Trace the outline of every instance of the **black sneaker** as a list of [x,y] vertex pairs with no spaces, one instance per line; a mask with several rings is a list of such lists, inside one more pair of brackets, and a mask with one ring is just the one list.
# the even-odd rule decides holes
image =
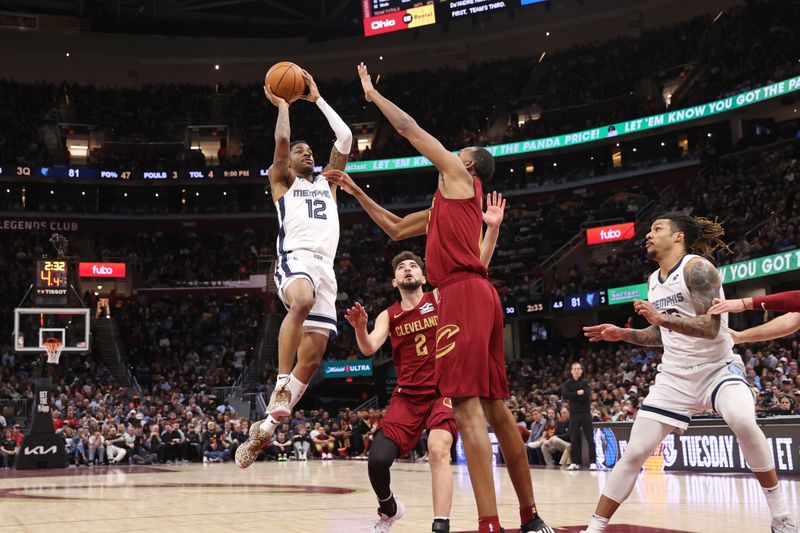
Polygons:
[[432,528],[432,533],[450,533],[449,520],[438,519],[433,521]]
[[555,533],[553,529],[545,523],[541,517],[537,513],[530,521],[525,524],[521,525],[520,533]]

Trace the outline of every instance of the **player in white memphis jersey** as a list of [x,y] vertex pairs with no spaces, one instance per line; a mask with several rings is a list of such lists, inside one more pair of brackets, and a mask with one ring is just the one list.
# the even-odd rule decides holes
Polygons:
[[634,301],[634,310],[652,325],[644,329],[625,329],[609,324],[583,327],[590,341],[622,341],[647,346],[663,346],[664,352],[655,381],[637,414],[626,450],[609,477],[586,533],[604,532],[610,518],[632,490],[642,466],[653,450],[671,431],[685,431],[693,414],[711,409],[720,414],[736,436],[745,458],[764,491],[772,518],[771,529],[773,533],[797,532],[797,526],[790,515],[777,475],[772,454],[765,435],[757,425],[752,393],[744,377],[745,373],[741,358],[732,351],[733,341],[727,327],[727,314],[715,315],[708,312],[715,299],[724,299],[720,278],[714,265],[702,257],[687,252],[697,252],[704,255],[725,244],[719,239],[725,232],[719,223],[677,212],[660,215],[653,223],[646,237],[647,256],[660,266],[650,277],[648,283],[648,301]]
[[[269,180],[278,216],[277,258],[274,275],[278,293],[288,312],[281,325],[278,342],[278,377],[267,411],[267,419],[252,423],[248,440],[236,450],[236,464],[244,469],[254,462],[264,445],[271,437],[281,418],[288,416],[305,391],[308,383],[320,365],[330,334],[338,332],[335,305],[337,286],[333,265],[339,239],[339,224],[335,184],[331,184],[323,177],[313,175],[314,163],[313,152],[307,143],[301,141],[290,143],[289,104],[272,93],[270,87],[265,87],[266,97],[279,109],[275,132],[275,150],[273,162],[269,169]],[[353,137],[349,127],[322,98],[312,77],[303,71],[309,94],[300,98],[316,104],[326,117],[336,137],[326,169],[344,170],[350,151]],[[298,361],[293,367],[296,353]]]

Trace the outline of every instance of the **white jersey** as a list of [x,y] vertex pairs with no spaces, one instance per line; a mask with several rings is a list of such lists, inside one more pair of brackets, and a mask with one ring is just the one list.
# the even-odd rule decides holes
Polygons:
[[[664,350],[662,361],[665,365],[669,365],[686,368],[701,364],[719,362],[733,357],[732,347],[734,343],[728,329],[728,313],[721,315],[721,325],[718,335],[712,339],[705,339],[674,332],[662,326],[661,335]],[[651,304],[663,313],[684,317],[693,317],[697,316],[690,297],[690,292],[686,284],[684,273],[685,266],[690,260],[699,256],[687,253],[669,273],[666,279],[662,282],[659,269],[650,275],[648,299]],[[724,290],[720,287],[719,298],[724,300]]]
[[277,241],[277,251],[279,256],[293,252],[307,251],[319,255],[323,261],[332,264],[337,250],[340,233],[337,204],[332,194],[328,181],[321,175],[310,181],[297,177],[287,191],[276,203],[278,215],[279,231]]

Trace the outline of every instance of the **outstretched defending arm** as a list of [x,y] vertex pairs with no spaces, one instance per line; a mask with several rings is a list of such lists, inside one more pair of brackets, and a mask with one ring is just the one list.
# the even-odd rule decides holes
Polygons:
[[687,264],[684,272],[691,299],[697,316],[693,317],[682,317],[659,312],[653,305],[646,301],[638,300],[634,302],[634,310],[651,324],[663,327],[675,332],[699,338],[713,339],[718,335],[720,327],[720,316],[708,314],[714,299],[719,296],[721,281],[715,267],[709,261],[699,258],[693,258]]
[[355,330],[357,343],[360,350],[365,356],[371,356],[384,344],[388,337],[389,333],[389,321],[387,309],[381,312],[376,319],[373,331],[368,334],[367,329],[368,317],[366,311],[361,304],[357,302],[354,306],[345,312],[345,318]]
[[402,240],[426,234],[429,210],[418,211],[402,217],[397,216],[379,205],[373,200],[359,187],[355,183],[349,175],[341,171],[333,169],[323,173],[328,181],[337,185],[343,190],[353,196],[377,225],[383,229],[392,240]]
[[454,154],[444,148],[440,141],[421,128],[412,117],[378,92],[374,87],[366,66],[362,62],[357,68],[366,100],[374,102],[398,133],[409,141],[423,156],[427,157],[440,172],[444,178],[441,183],[442,191],[449,198],[474,198],[474,190],[473,179],[461,160]]
[[761,325],[739,332],[731,331],[731,335],[737,344],[742,343],[765,341],[780,338],[794,333],[800,330],[800,313],[787,313]]
[[[350,128],[322,97],[316,84],[312,76],[305,70],[302,71],[306,85],[309,87],[309,93],[300,98],[316,104],[318,108],[322,111],[335,135],[336,140],[332,148],[327,166],[324,170],[335,169],[344,170],[348,160],[352,144],[353,137]],[[336,186],[332,183],[332,187]]]
[[734,313],[738,313],[747,310],[780,311],[778,312],[800,312],[800,291],[796,290],[777,293],[770,295],[739,299],[725,300],[715,299],[712,306],[709,310],[709,314]]

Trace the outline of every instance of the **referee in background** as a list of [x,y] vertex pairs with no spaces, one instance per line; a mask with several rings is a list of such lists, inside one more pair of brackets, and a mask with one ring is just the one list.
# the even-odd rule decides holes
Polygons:
[[589,382],[583,377],[583,369],[580,363],[574,362],[571,367],[571,378],[562,386],[562,395],[569,401],[570,425],[569,429],[571,446],[571,462],[568,466],[567,470],[578,470],[581,465],[583,439],[584,435],[589,448],[589,468],[593,470],[597,469],[595,449],[593,445],[592,422],[590,411],[590,402],[591,392]]

